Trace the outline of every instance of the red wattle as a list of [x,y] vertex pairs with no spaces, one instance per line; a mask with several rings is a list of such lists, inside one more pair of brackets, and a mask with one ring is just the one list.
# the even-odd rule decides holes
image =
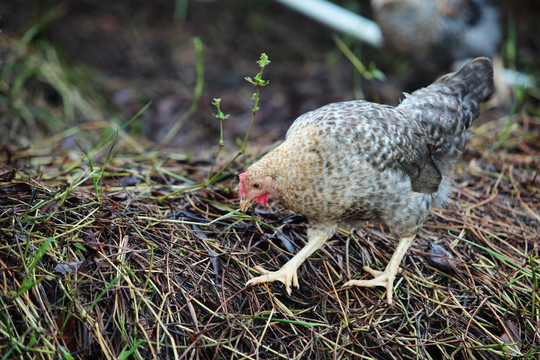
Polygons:
[[263,195],[262,195],[256,198],[256,202],[259,204],[263,204],[268,202],[269,193],[268,195],[268,193]]

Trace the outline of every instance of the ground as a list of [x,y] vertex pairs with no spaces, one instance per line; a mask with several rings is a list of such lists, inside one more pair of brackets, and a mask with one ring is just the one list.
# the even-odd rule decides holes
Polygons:
[[[404,260],[396,285],[394,306],[386,305],[383,289],[340,289],[347,280],[367,277],[361,266],[383,269],[396,246],[396,239],[377,223],[357,229],[342,229],[300,268],[300,288],[289,297],[280,283],[245,288],[244,283],[256,274],[253,265],[276,269],[305,244],[306,219],[286,210],[277,202],[257,207],[252,214],[238,214],[237,174],[279,139],[298,115],[328,103],[360,97],[395,105],[400,99],[400,82],[409,67],[405,61],[337,34],[366,65],[372,63],[386,75],[385,81],[363,79],[337,47],[330,30],[272,1],[159,1],[155,2],[29,1],[0,3],[0,230],[1,293],[0,354],[6,358],[122,358],[267,358],[321,359],[332,358],[399,359],[417,358],[502,359],[510,357],[534,359],[540,356],[539,236],[540,230],[540,112],[538,88],[511,91],[509,96],[486,103],[465,153],[455,171],[453,201],[444,209],[435,209]],[[506,65],[539,76],[538,4],[533,1],[501,2],[505,40],[501,52]],[[261,89],[259,106],[244,154],[235,159],[211,184],[203,184],[236,154],[252,118],[254,87],[243,79],[259,72],[256,62],[264,51],[271,60],[262,77],[271,83]],[[221,130],[212,98],[222,98],[221,109],[230,116],[223,121],[225,146],[212,169]],[[369,17],[368,1],[350,1],[338,2]],[[180,122],[176,135],[170,129]]]

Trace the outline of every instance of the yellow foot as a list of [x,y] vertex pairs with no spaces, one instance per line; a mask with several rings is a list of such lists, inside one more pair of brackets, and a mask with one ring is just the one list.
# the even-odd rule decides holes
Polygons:
[[366,287],[370,287],[381,286],[387,288],[387,300],[388,304],[392,304],[393,287],[393,283],[395,278],[395,273],[387,269],[383,272],[372,269],[364,265],[363,270],[369,273],[375,277],[369,280],[351,280],[344,284],[343,287],[358,286]]
[[277,280],[282,282],[285,286],[286,290],[289,295],[292,293],[291,284],[297,288],[299,287],[297,275],[296,268],[288,267],[286,263],[280,270],[272,272],[266,270],[259,266],[253,267],[264,275],[256,277],[247,282],[246,285],[254,285],[264,283],[272,282]]

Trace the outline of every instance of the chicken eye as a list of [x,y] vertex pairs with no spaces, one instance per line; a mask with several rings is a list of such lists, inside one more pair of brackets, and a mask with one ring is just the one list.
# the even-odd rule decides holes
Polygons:
[[260,183],[253,183],[252,186],[253,189],[259,189],[260,187]]

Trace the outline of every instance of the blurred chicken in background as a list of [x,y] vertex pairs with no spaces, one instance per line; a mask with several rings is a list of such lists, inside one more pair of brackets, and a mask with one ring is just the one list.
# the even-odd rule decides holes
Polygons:
[[440,68],[444,66],[450,66],[455,61],[481,56],[492,58],[496,52],[501,39],[501,35],[498,20],[498,11],[486,0],[372,0],[375,18],[380,27],[383,34],[385,46],[395,53],[416,61],[425,66]]
[[495,95],[498,103],[509,104],[511,87],[534,87],[537,81],[533,76],[511,69],[505,69],[498,53],[502,40],[499,11],[489,0],[370,0],[375,22],[327,0],[275,0],[304,14],[336,30],[347,34],[375,48],[384,47],[401,58],[409,61],[411,66],[405,77],[398,86],[399,92],[403,90],[409,92],[428,85],[442,74],[460,69],[469,59],[477,57],[487,57],[493,60],[495,76]]
[[[416,88],[430,82],[438,75],[459,66],[466,60],[474,57],[483,56],[493,59],[497,52],[501,39],[498,10],[487,0],[371,0],[375,19],[380,27],[384,40],[384,46],[395,54],[411,61],[413,70],[406,87]],[[418,77],[421,72],[422,76]]]

